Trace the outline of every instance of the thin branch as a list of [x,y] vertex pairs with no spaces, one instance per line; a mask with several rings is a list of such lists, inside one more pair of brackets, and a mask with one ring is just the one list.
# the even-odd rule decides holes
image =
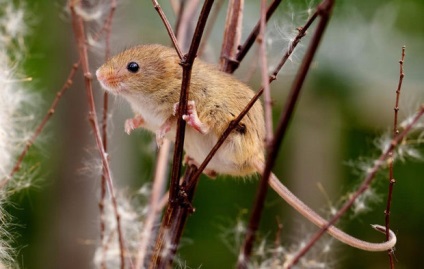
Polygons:
[[[99,208],[100,222],[100,238],[102,246],[103,252],[101,263],[100,265],[102,269],[106,269],[106,255],[108,247],[104,239],[106,227],[105,220],[105,202],[107,190],[106,189],[106,178],[103,172],[101,178],[100,199],[98,204]],[[110,57],[110,50],[111,28],[112,22],[117,5],[116,0],[110,0],[110,4],[109,13],[104,23],[103,27],[105,34],[105,61]],[[108,140],[107,129],[109,105],[109,94],[106,90],[103,95],[102,127],[102,136],[104,152],[108,152]]]
[[163,22],[170,37],[173,44],[180,59],[184,58],[183,57],[183,55],[179,46],[178,43],[177,39],[167,18],[159,4],[157,0],[152,0],[154,8],[155,8]]
[[[198,177],[193,177],[197,169],[191,166],[186,170],[185,177],[185,181],[180,190],[179,177],[181,169],[185,130],[185,122],[181,116],[186,113],[192,67],[197,53],[206,22],[213,4],[214,0],[206,0],[202,8],[193,37],[188,54],[183,57],[180,64],[183,69],[183,73],[180,97],[177,115],[178,115],[176,135],[170,186],[168,207],[163,218],[159,234],[157,238],[155,247],[150,264],[150,268],[165,268],[171,265],[179,243],[185,223],[189,213],[193,211],[191,204],[191,200],[194,194],[195,186],[197,185]],[[192,188],[186,188],[186,185],[192,186]]]
[[103,167],[103,174],[106,179],[111,197],[115,216],[117,223],[117,230],[120,249],[121,265],[121,269],[125,269],[125,247],[119,212],[111,175],[107,154],[104,150],[104,148],[95,107],[94,98],[92,88],[92,75],[90,72],[87,49],[84,24],[83,19],[75,12],[76,5],[81,3],[77,0],[70,0],[68,3],[71,13],[72,19],[72,23],[75,37],[77,41],[81,63],[82,69],[84,74],[85,90],[86,88],[87,99],[89,106],[89,120],[97,146]]
[[[396,181],[394,177],[394,155],[393,151],[389,151],[389,184],[387,202],[385,213],[386,240],[389,240],[390,222],[390,214],[392,199],[394,185]],[[401,60],[399,62],[400,65],[398,86],[396,92],[396,98],[394,110],[393,135],[394,139],[399,133],[398,124],[398,120],[399,104],[400,96],[404,74],[403,67],[405,56],[405,45],[402,48]],[[390,267],[392,269],[395,267],[394,263],[393,250],[389,250],[388,252]]]
[[[187,218],[194,210],[191,205],[198,182],[198,177],[193,177],[197,169],[193,164],[186,169],[183,181],[182,186],[186,191],[181,193],[179,204],[178,206],[174,206],[173,204],[169,203],[165,214],[163,218],[158,237],[149,267],[151,269],[160,269],[171,268],[182,234]],[[186,188],[187,184],[193,187],[190,189]]]
[[261,72],[262,84],[264,88],[264,97],[265,131],[265,144],[268,149],[271,145],[271,142],[273,138],[272,109],[272,105],[270,85],[268,78],[268,67],[265,36],[266,32],[266,0],[261,0],[260,31],[257,40],[259,44],[259,56],[261,64]]
[[47,112],[41,122],[37,127],[34,133],[26,143],[24,148],[20,154],[17,160],[8,177],[4,178],[0,183],[0,189],[4,187],[13,177],[21,168],[23,160],[34,143],[43,130],[45,126],[49,120],[54,114],[58,104],[61,99],[67,90],[69,89],[73,82],[74,77],[80,65],[80,61],[73,64],[69,74],[64,84],[60,90],[56,94],[56,96]]
[[220,70],[227,72],[230,70],[231,61],[233,63],[237,50],[240,43],[242,27],[242,20],[243,14],[244,0],[229,0],[228,5],[227,14],[223,40],[222,45],[220,57]]
[[[260,19],[248,37],[243,45],[241,45],[234,61],[231,62],[228,71],[229,73],[233,73],[239,66],[240,63],[244,58],[251,47],[254,43],[259,33],[260,27]],[[266,21],[267,23],[269,19],[282,1],[283,0],[274,0],[270,5],[266,13]]]
[[134,263],[134,269],[142,268],[143,264],[148,252],[148,249],[154,237],[154,232],[153,230],[155,222],[158,219],[160,211],[163,206],[161,203],[161,199],[163,195],[165,186],[166,185],[167,175],[168,157],[171,145],[171,142],[167,139],[165,139],[161,147],[160,147],[156,164],[155,174],[150,198],[148,211],[146,217],[144,221],[143,230],[141,233],[139,242],[138,253]]
[[202,8],[196,28],[188,54],[184,56],[180,64],[183,69],[182,83],[179,103],[177,115],[178,115],[176,136],[171,177],[170,192],[169,198],[170,202],[176,201],[179,190],[179,183],[178,183],[181,171],[182,160],[185,130],[186,125],[184,120],[182,119],[182,115],[186,114],[189,88],[190,84],[192,67],[200,42],[206,22],[214,1],[212,0],[206,0]]

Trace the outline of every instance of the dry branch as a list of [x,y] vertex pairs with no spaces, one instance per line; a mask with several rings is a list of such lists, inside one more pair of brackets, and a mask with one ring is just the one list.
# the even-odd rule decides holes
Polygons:
[[[183,72],[180,97],[177,115],[178,115],[176,135],[170,186],[168,208],[163,218],[158,238],[156,240],[156,244],[150,265],[151,268],[165,268],[168,264],[172,264],[187,217],[191,207],[191,199],[186,198],[193,198],[195,186],[199,177],[193,179],[192,175],[197,169],[187,169],[185,178],[187,178],[185,185],[194,186],[191,189],[183,188],[179,185],[179,177],[181,173],[185,130],[186,124],[181,115],[186,114],[192,67],[197,53],[205,26],[214,1],[212,0],[206,0],[202,8],[193,37],[188,54],[183,57],[180,64],[183,68]],[[171,251],[167,250],[170,243],[172,247]]]
[[[390,222],[390,214],[394,185],[396,181],[394,177],[394,155],[393,151],[389,151],[389,181],[387,203],[385,211],[385,220],[386,236],[386,240],[389,240]],[[399,104],[400,96],[404,74],[403,67],[405,56],[405,45],[402,48],[401,60],[399,62],[400,67],[399,68],[399,80],[396,92],[396,97],[394,110],[393,129],[393,139],[399,134],[398,124],[398,120]],[[388,252],[390,267],[392,269],[394,269],[394,263],[393,250],[389,250]]]
[[119,212],[113,183],[111,176],[111,171],[108,160],[107,153],[105,152],[100,129],[98,122],[94,100],[92,84],[92,75],[90,72],[87,48],[87,43],[83,19],[78,15],[75,9],[77,5],[82,4],[76,0],[70,0],[68,3],[71,13],[73,30],[77,42],[79,55],[84,76],[84,80],[88,104],[89,104],[89,120],[97,146],[100,157],[102,161],[103,169],[103,176],[105,177],[111,197],[114,212],[117,223],[117,230],[120,250],[121,264],[121,269],[125,269],[125,247]]
[[230,0],[228,3],[227,15],[221,51],[220,58],[220,69],[224,72],[229,72],[231,64],[235,61],[235,57],[238,47],[240,43],[242,27],[242,19],[244,4],[244,0]]

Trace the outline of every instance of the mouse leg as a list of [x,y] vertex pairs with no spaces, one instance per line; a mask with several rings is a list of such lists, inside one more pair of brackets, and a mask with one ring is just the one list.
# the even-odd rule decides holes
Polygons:
[[[209,128],[205,123],[201,122],[198,116],[195,104],[195,101],[191,100],[189,100],[187,104],[187,114],[183,115],[182,117],[186,122],[189,125],[202,134],[206,134],[209,132]],[[178,114],[177,113],[179,104],[177,103],[175,104],[174,105],[174,115]]]
[[145,122],[143,117],[141,115],[137,114],[133,118],[125,120],[125,126],[124,124],[125,131],[128,135],[135,129],[143,126]]
[[[200,165],[199,163],[189,156],[187,154],[184,158],[184,164],[191,165],[195,165],[193,166],[199,167]],[[215,171],[211,169],[204,169],[203,172],[203,174],[207,175],[209,178],[214,179],[218,176],[217,175],[216,171]]]
[[163,143],[163,140],[166,134],[167,133],[171,130],[171,126],[172,126],[173,119],[171,117],[167,119],[156,132],[156,142],[159,148]]

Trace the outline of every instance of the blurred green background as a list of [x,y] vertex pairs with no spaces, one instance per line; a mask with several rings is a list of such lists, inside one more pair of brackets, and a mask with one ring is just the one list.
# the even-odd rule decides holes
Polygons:
[[[405,81],[402,89],[400,119],[410,116],[424,100],[423,83],[424,57],[424,2],[420,0],[370,1],[337,1],[332,18],[309,75],[276,166],[274,170],[287,186],[308,204],[322,214],[328,213],[330,204],[336,207],[362,180],[364,174],[356,173],[362,162],[369,164],[379,153],[374,144],[374,140],[392,128],[394,99],[399,75],[399,61],[402,46],[406,44]],[[87,119],[87,101],[79,72],[72,87],[66,94],[49,124],[38,147],[31,151],[31,162],[42,164],[36,187],[25,193],[13,196],[14,205],[9,208],[16,224],[13,233],[17,235],[14,244],[19,249],[18,260],[22,268],[93,268],[93,255],[99,237],[98,211],[99,183],[97,154]],[[212,181],[206,177],[201,179],[194,203],[197,212],[188,219],[179,256],[180,264],[195,268],[233,268],[237,257],[232,231],[239,220],[247,220],[257,185],[256,179],[236,180],[221,177]],[[78,58],[70,20],[63,1],[26,1],[32,32],[27,42],[28,56],[25,65],[26,74],[34,78],[33,89],[44,97],[39,111],[45,111],[65,80],[71,66]],[[390,226],[399,235],[396,250],[396,268],[420,268],[422,264],[422,243],[424,239],[424,207],[421,200],[424,195],[424,167],[421,161],[410,160],[395,165],[395,186]],[[116,187],[132,193],[151,180],[156,146],[150,134],[140,131],[128,136],[123,131],[123,121],[132,114],[125,101],[111,99],[110,156]],[[170,44],[167,34],[150,1],[124,1],[118,5],[112,29],[112,49],[114,53],[138,43],[155,43]],[[283,224],[281,243],[287,248],[306,241],[317,228],[307,223],[270,190],[260,229],[260,239],[266,239],[271,247],[276,234],[278,222]],[[290,0],[281,5],[268,27],[269,63],[273,67],[287,47],[296,27],[301,26],[318,1]],[[370,229],[369,224],[383,224],[388,184],[386,171],[382,171],[372,187],[380,200],[369,204],[369,212],[357,216],[350,212],[338,225],[360,238],[376,242],[384,240],[382,236]],[[322,254],[323,244],[317,244],[314,251],[317,256],[311,256],[333,268],[389,268],[387,253],[367,253],[333,242],[328,254]],[[274,116],[277,121],[288,90],[308,42],[307,37],[272,86],[275,107]],[[217,62],[226,11],[222,10],[208,48],[208,59]],[[246,1],[243,36],[247,35],[258,18],[258,1]],[[90,63],[93,71],[104,61],[101,48],[92,48]],[[236,76],[243,80],[256,58],[247,58]],[[260,76],[256,72],[249,84],[254,90],[260,86]],[[172,22],[175,18],[167,1],[160,1]],[[101,99],[99,84],[95,83],[98,100]],[[92,22],[89,31],[94,32],[96,28]],[[324,238],[321,242],[328,243],[330,239]]]

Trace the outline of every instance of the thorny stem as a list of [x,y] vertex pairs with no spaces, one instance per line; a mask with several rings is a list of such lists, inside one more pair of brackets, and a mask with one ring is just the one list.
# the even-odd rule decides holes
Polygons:
[[229,0],[228,5],[227,14],[223,40],[222,45],[220,57],[220,70],[224,72],[229,72],[231,64],[234,60],[236,53],[238,45],[239,47],[241,37],[244,0]]
[[[228,73],[232,73],[238,68],[240,63],[244,58],[251,47],[254,43],[256,39],[259,34],[260,28],[260,19],[248,37],[243,45],[241,45],[234,61],[232,61],[230,67],[229,65]],[[270,5],[267,10],[266,15],[266,21],[267,23],[269,19],[282,1],[283,0],[274,0]]]
[[[388,192],[387,203],[385,213],[386,240],[389,240],[390,222],[390,214],[392,199],[394,185],[396,181],[394,177],[394,155],[393,151],[389,151],[389,187]],[[403,66],[405,57],[405,45],[402,48],[401,60],[399,62],[400,65],[398,86],[396,92],[396,98],[394,110],[393,135],[393,139],[399,134],[398,123],[399,102],[402,84],[404,76]],[[395,267],[394,263],[393,250],[389,250],[388,252],[390,267],[392,269],[396,268]]]
[[121,226],[120,215],[118,211],[118,207],[111,176],[110,168],[106,152],[105,152],[98,122],[98,118],[96,112],[92,87],[92,74],[90,73],[87,50],[84,25],[82,18],[75,12],[75,6],[81,3],[77,0],[70,0],[68,4],[71,11],[72,19],[72,23],[74,30],[74,34],[77,41],[84,78],[87,97],[89,108],[89,121],[93,131],[97,146],[103,166],[103,174],[107,182],[117,223],[117,229],[120,249],[121,265],[121,269],[125,269],[125,251],[124,240]]
[[313,59],[325,30],[329,20],[334,2],[331,0],[324,0],[318,5],[317,9],[320,19],[314,35],[309,46],[295,79],[277,128],[275,135],[267,155],[265,167],[262,176],[251,216],[244,243],[240,252],[238,262],[238,268],[247,268],[247,263],[249,262],[257,229],[258,229],[268,187],[268,183],[272,167],[274,166],[278,152],[286,133],[287,128],[293,114],[299,95]]
[[163,22],[169,35],[177,53],[180,59],[183,59],[183,55],[180,48],[176,37],[169,22],[164,13],[157,0],[152,0],[154,8],[155,8]]
[[26,143],[24,148],[20,154],[17,160],[8,177],[3,179],[0,183],[0,189],[4,187],[13,177],[20,169],[24,158],[36,140],[43,130],[45,126],[49,120],[53,115],[60,100],[73,83],[73,79],[80,65],[80,61],[76,62],[78,63],[74,63],[68,76],[64,84],[60,90],[56,94],[56,96],[51,105],[40,124],[37,127],[34,133]]

